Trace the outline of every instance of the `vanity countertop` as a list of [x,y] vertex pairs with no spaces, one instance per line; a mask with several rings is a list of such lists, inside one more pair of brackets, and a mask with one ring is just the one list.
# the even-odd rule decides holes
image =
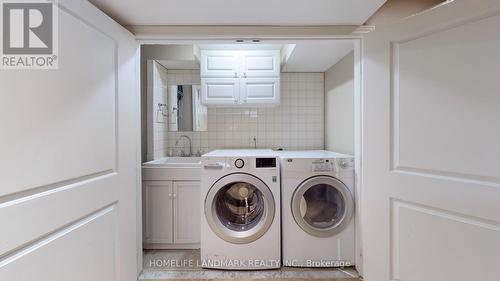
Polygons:
[[163,157],[158,159],[143,163],[143,167],[161,167],[165,166],[172,167],[180,167],[191,166],[196,167],[201,165],[201,157]]
[[159,181],[165,180],[174,181],[200,181],[201,177],[201,157],[164,157],[152,161],[146,162],[142,164],[142,180]]

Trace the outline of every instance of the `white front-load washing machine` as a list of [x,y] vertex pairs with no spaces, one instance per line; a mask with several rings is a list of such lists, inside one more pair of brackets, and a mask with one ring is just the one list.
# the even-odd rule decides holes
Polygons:
[[291,151],[281,153],[280,157],[281,165],[282,199],[282,244],[283,264],[287,266],[308,267],[341,267],[354,265],[355,257],[354,193],[354,158],[348,155],[325,151]]
[[279,159],[277,153],[270,150],[217,150],[206,154],[202,156],[201,202],[202,206],[201,227],[201,257],[202,267],[208,268],[231,269],[265,269],[281,267],[281,225]]

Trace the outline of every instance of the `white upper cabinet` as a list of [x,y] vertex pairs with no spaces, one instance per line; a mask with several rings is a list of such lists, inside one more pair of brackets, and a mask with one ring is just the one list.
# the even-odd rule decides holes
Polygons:
[[201,77],[202,101],[205,104],[211,106],[272,106],[279,105],[280,99],[280,50],[202,50],[200,53]]
[[233,78],[237,78],[240,70],[240,56],[239,52],[235,51],[226,51],[206,50],[202,50],[200,53],[201,60],[200,65],[201,65],[200,74],[202,78],[207,77],[211,78],[218,77]]
[[280,100],[280,78],[247,78],[241,80],[240,87],[240,95],[242,104],[255,104],[278,105]]
[[236,78],[201,78],[202,99],[202,103],[208,105],[234,105],[239,103],[240,87],[240,79]]
[[252,77],[280,77],[280,50],[260,50],[258,51],[246,51],[242,52],[241,57],[241,74],[243,78]]

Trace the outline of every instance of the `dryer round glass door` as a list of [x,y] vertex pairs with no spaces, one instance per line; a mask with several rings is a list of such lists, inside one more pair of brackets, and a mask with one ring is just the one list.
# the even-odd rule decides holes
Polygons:
[[211,188],[205,200],[205,215],[208,223],[213,231],[221,238],[229,242],[238,244],[249,243],[258,239],[267,231],[273,222],[275,210],[274,198],[269,188],[263,181],[252,175],[240,173],[228,175],[218,180]]
[[296,189],[292,198],[291,206],[293,216],[297,224],[305,231],[313,236],[322,237],[327,237],[338,233],[344,229],[349,223],[354,212],[354,203],[352,195],[347,186],[339,180],[335,178],[327,176],[316,176],[306,180]]

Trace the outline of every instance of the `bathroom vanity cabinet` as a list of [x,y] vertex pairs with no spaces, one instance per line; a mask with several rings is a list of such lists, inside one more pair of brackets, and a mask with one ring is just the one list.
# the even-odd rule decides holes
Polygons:
[[144,248],[149,249],[195,249],[199,248],[200,236],[200,210],[199,206],[200,186],[200,181],[143,181],[143,200],[144,210],[143,214],[144,230]]

